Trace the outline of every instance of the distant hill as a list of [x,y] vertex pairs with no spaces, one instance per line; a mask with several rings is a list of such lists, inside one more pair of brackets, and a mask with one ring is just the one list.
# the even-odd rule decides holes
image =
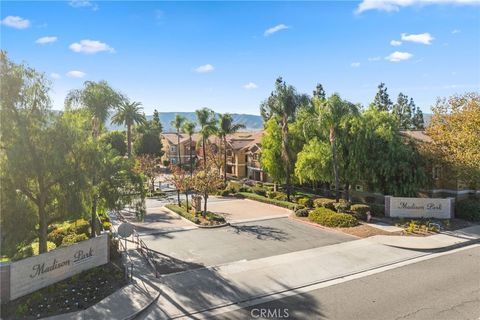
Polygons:
[[[246,128],[245,130],[250,131],[259,130],[263,129],[263,122],[261,116],[256,115],[244,114],[232,114],[235,123],[245,124]],[[175,130],[170,124],[177,114],[182,116],[191,121],[196,122],[196,116],[195,112],[160,112],[159,114],[163,129],[164,132],[174,131]],[[123,126],[113,125],[109,119],[107,122],[107,130],[120,130],[125,128]],[[151,115],[146,115],[147,120],[151,120],[153,116]]]

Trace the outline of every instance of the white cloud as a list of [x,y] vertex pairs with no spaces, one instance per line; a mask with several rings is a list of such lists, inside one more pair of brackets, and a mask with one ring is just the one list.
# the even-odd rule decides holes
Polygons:
[[61,78],[60,74],[56,73],[52,73],[51,72],[50,77],[54,79],[59,79]]
[[268,36],[273,34],[277,32],[282,30],[289,29],[290,27],[284,24],[279,24],[277,25],[272,27],[266,30],[265,29],[264,36]]
[[461,32],[461,30],[457,29],[453,29],[455,30],[452,30],[451,34],[457,34]]
[[58,38],[55,36],[44,36],[46,37],[42,37],[36,40],[35,43],[40,44],[47,44],[51,43],[56,42]]
[[360,66],[360,62],[353,62],[352,64],[351,62],[351,67],[356,68],[358,68]]
[[401,41],[395,40],[391,40],[390,43],[390,45],[395,46],[399,46],[403,43]]
[[74,71],[70,71],[65,74],[69,77],[74,78],[81,78],[85,76],[87,74],[81,71],[73,70]]
[[97,4],[92,2],[89,0],[71,0],[69,3],[69,5],[75,8],[90,8],[94,11],[98,10],[98,6]]
[[6,26],[18,29],[25,29],[29,27],[30,25],[30,21],[27,19],[22,18],[18,16],[8,16],[1,20],[1,24]]
[[390,12],[395,12],[399,11],[401,7],[416,6],[424,6],[434,4],[444,4],[467,5],[480,5],[480,0],[363,0],[358,6],[354,13],[358,14],[370,10],[376,10]]
[[257,84],[256,84],[253,82],[249,82],[242,86],[244,89],[249,90],[258,88]]
[[430,45],[432,41],[434,39],[429,33],[415,34],[410,34],[402,33],[401,36],[401,40],[411,42],[420,43],[428,45]]
[[103,43],[99,41],[85,39],[87,40],[82,40],[78,43],[74,43],[69,46],[69,47],[72,51],[80,53],[93,54],[105,51],[113,53],[116,51],[114,49],[105,43]]
[[379,56],[375,56],[377,57],[372,57],[368,58],[368,61],[379,61],[383,58]]
[[407,60],[413,57],[413,56],[411,53],[405,52],[396,51],[384,58],[392,62],[397,62]]
[[202,65],[194,69],[198,73],[207,73],[211,72],[215,69],[213,65],[209,64],[204,64],[206,65]]

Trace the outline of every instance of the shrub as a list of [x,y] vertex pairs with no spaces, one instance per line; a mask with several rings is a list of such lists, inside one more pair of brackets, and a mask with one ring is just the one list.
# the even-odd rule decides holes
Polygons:
[[310,207],[309,208],[313,207],[313,200],[310,198],[306,197],[302,197],[297,200],[297,203],[306,207]]
[[85,234],[70,234],[63,238],[63,240],[61,246],[63,247],[68,246],[81,241],[88,240],[88,236]]
[[281,201],[287,201],[288,198],[286,193],[281,192],[277,192],[277,193],[274,199]]
[[357,219],[353,216],[349,214],[341,213],[334,212],[333,210],[326,208],[317,208],[309,213],[308,218],[312,221],[321,225],[329,227],[355,227],[358,223]]
[[50,232],[47,236],[47,240],[54,243],[57,247],[61,245],[64,237],[68,235],[69,232],[67,228],[57,228]]
[[335,204],[335,200],[334,199],[322,198],[316,198],[313,203],[315,208],[327,208],[331,210],[333,210],[335,209],[334,204]]
[[459,218],[471,221],[480,221],[480,200],[474,199],[466,199],[464,200],[458,201],[456,205],[456,216]]
[[361,204],[353,204],[350,209],[353,213],[357,219],[366,220],[367,216],[368,211],[369,212],[371,213],[371,209],[369,205]]
[[226,190],[228,190],[232,193],[233,193],[240,192],[238,191],[242,188],[242,184],[238,182],[233,181],[229,181],[227,185]]
[[241,186],[243,187],[239,188],[238,192],[250,192],[248,193],[252,192],[252,189],[250,187],[246,186]]
[[[39,243],[40,242],[36,241],[31,243],[30,244],[20,248],[17,252],[13,257],[12,260],[19,260],[33,256],[34,256],[39,254]],[[53,250],[57,247],[54,242],[47,241],[47,251],[49,251]]]
[[295,210],[297,207],[297,205],[293,203],[286,201],[282,201],[274,199],[270,199],[256,194],[241,192],[237,194],[237,196],[266,203],[275,205],[286,208],[291,210]]
[[385,206],[380,204],[370,204],[371,209],[371,213],[375,216],[384,216],[385,214]]
[[352,205],[348,202],[342,199],[337,203],[334,203],[333,205],[336,211],[342,213],[347,213],[351,206]]
[[230,190],[226,189],[225,190],[221,190],[219,194],[221,196],[229,196],[230,192]]
[[261,196],[266,196],[266,190],[261,187],[258,187],[256,186],[252,188],[253,193],[254,193]]
[[84,219],[79,219],[77,220],[71,224],[71,228],[74,233],[79,234],[88,234],[89,232],[90,225],[89,222]]
[[302,209],[298,209],[295,211],[295,215],[298,217],[307,217],[309,214],[309,210],[304,208]]
[[170,161],[168,160],[163,160],[163,166],[168,167],[170,165]]
[[103,230],[111,230],[111,226],[112,226],[111,222],[105,221],[103,223],[102,221]]
[[277,197],[276,196],[278,195],[278,192],[274,191],[269,191],[267,192],[267,196],[269,199],[273,199]]

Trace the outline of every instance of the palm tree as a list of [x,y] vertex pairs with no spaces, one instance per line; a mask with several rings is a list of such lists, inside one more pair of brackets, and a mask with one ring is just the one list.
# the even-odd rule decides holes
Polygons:
[[220,115],[218,123],[218,136],[222,141],[224,145],[224,182],[226,185],[227,177],[227,143],[226,136],[237,132],[241,129],[245,128],[245,124],[233,124],[233,117],[229,113],[225,113]]
[[189,138],[189,151],[190,171],[190,177],[192,177],[193,173],[193,166],[192,147],[192,136],[194,133],[195,128],[196,126],[194,122],[190,121],[185,121],[183,125],[182,130],[184,133],[188,134]]
[[217,131],[215,124],[215,114],[212,109],[205,108],[201,108],[203,109],[196,110],[197,119],[200,127],[200,131],[199,132],[202,138],[202,146],[204,162],[204,171],[207,167],[206,146],[206,142],[209,137]]
[[132,126],[137,125],[145,124],[146,122],[145,116],[141,110],[143,109],[140,102],[133,102],[123,101],[118,107],[117,113],[112,117],[112,123],[121,125],[125,124],[127,128],[127,151],[128,157],[131,157],[131,145],[132,141],[131,132]]
[[[110,110],[117,107],[124,99],[122,95],[111,88],[106,81],[95,82],[91,81],[86,81],[83,88],[70,91],[66,96],[65,103],[66,110],[77,107],[87,110],[92,115],[92,137],[96,141],[101,129],[109,115]],[[95,237],[96,224],[97,216],[96,212],[97,206],[98,195],[94,190],[92,197],[91,228],[92,228],[91,237]],[[97,183],[96,171],[93,172],[92,183],[93,187],[95,187]]]
[[317,119],[318,127],[327,129],[332,152],[332,158],[336,195],[336,202],[339,202],[340,197],[339,190],[339,175],[340,177],[338,166],[337,145],[336,138],[341,127],[349,117],[359,112],[356,106],[346,101],[342,100],[338,94],[334,94],[327,99],[321,99],[317,97],[313,98],[312,102],[315,108]]
[[183,123],[187,120],[182,116],[177,114],[173,120],[171,121],[171,125],[176,128],[177,138],[177,149],[179,165],[181,168],[181,162],[180,143],[180,131],[182,127]]
[[285,173],[285,181],[288,201],[290,201],[291,189],[291,177],[294,167],[294,154],[292,154],[289,130],[289,124],[294,122],[297,110],[301,105],[306,104],[308,99],[305,95],[298,94],[293,86],[286,84],[280,76],[276,81],[274,91],[268,99],[262,103],[260,110],[263,118],[265,122],[273,117],[281,128],[282,141],[281,144],[281,161],[282,161]]

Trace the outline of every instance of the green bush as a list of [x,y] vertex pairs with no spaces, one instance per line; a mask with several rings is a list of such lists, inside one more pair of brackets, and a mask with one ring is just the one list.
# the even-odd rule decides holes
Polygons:
[[327,208],[333,210],[335,210],[334,203],[335,205],[335,201],[334,199],[324,198],[318,198],[314,200],[313,204],[315,208]]
[[265,198],[266,194],[266,190],[261,187],[258,187],[256,186],[252,188],[253,193],[258,194],[256,195],[264,196]]
[[313,207],[313,200],[310,198],[306,197],[302,197],[297,200],[297,203],[306,207],[310,207],[309,208]]
[[382,204],[370,204],[371,210],[372,215],[377,216],[384,216],[385,214],[385,206]]
[[267,197],[270,199],[275,199],[278,194],[278,192],[274,191],[268,191],[267,193]]
[[[13,257],[12,260],[19,260],[33,256],[38,255],[39,253],[39,243],[40,242],[36,241],[31,243],[30,244],[20,248],[17,252]],[[54,242],[47,241],[47,251],[49,251],[53,250],[57,247]]]
[[366,220],[368,211],[369,212],[372,213],[369,205],[361,204],[355,204],[351,206],[350,211],[352,211],[355,216],[357,219]]
[[74,233],[79,234],[88,234],[89,232],[90,224],[87,220],[83,219],[79,219],[72,223],[71,224],[71,228]]
[[329,227],[353,227],[359,224],[357,220],[354,216],[349,214],[341,213],[334,212],[333,210],[326,208],[318,208],[309,212],[308,218],[312,221],[321,225]]
[[236,195],[245,198],[262,202],[275,205],[286,208],[291,210],[295,210],[297,207],[297,205],[293,203],[286,201],[282,201],[274,199],[271,199],[255,194],[243,192],[240,192]]
[[334,203],[333,205],[335,209],[335,211],[342,213],[346,213],[350,210],[351,204],[348,202],[342,199],[337,203]]
[[228,190],[232,193],[234,193],[239,192],[242,187],[242,184],[238,182],[234,181],[229,181],[227,185],[226,190]]
[[464,199],[466,200],[461,200],[456,203],[456,217],[470,221],[480,221],[480,200],[476,199]]
[[103,221],[105,222],[102,222],[103,230],[111,230],[112,223],[107,221]]
[[85,234],[70,234],[63,238],[63,240],[61,246],[62,247],[68,246],[81,241],[88,240],[88,236]]
[[221,196],[229,196],[230,192],[230,190],[228,189],[224,189],[226,190],[221,190],[219,194]]
[[287,201],[288,198],[286,193],[281,192],[277,192],[277,193],[274,199],[281,201]]
[[302,209],[298,209],[295,211],[295,215],[298,217],[307,217],[309,214],[309,210],[304,208]]
[[56,228],[47,235],[47,240],[54,243],[57,247],[61,245],[64,238],[66,236],[70,233],[69,232],[68,228]]

